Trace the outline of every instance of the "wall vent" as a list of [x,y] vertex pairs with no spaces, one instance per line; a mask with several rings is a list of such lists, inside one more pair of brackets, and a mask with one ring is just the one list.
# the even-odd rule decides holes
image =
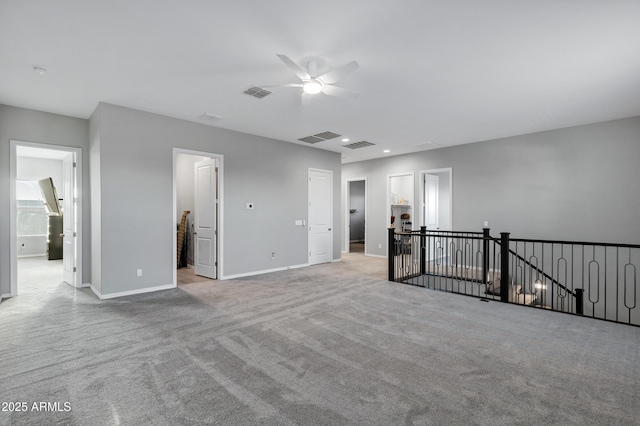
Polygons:
[[272,92],[266,89],[255,86],[251,86],[243,92],[243,93],[259,99],[263,98],[271,94]]
[[330,131],[326,131],[314,135],[305,137],[298,139],[298,140],[312,144],[336,138],[341,136],[341,135]]
[[375,145],[376,144],[366,141],[361,141],[359,142],[352,143],[350,144],[344,145],[345,148],[354,149],[358,149],[366,147]]

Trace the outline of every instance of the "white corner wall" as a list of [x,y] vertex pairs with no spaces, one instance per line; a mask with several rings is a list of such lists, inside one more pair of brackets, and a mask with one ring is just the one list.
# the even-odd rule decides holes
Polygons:
[[[63,116],[4,105],[0,104],[0,158],[4,161],[0,161],[0,199],[8,201],[10,196],[9,189],[10,173],[9,169],[10,141],[14,140],[37,143],[82,148],[84,165],[89,165],[89,151],[88,146],[89,124],[88,120]],[[0,295],[10,293],[10,214],[8,202],[1,202],[0,207]],[[84,252],[82,270],[82,279],[85,283],[90,282],[91,272],[90,250],[91,242],[90,231],[91,221],[90,214],[89,167],[83,167],[82,181],[83,187],[83,228],[82,232]]]

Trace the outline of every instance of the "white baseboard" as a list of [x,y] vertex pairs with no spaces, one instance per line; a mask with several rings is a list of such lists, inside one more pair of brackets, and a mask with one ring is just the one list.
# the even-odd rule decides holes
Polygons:
[[46,255],[46,253],[41,253],[43,254],[39,254],[23,255],[18,255],[17,257],[18,259],[23,258],[41,257],[45,257]]
[[387,256],[385,255],[378,255],[365,253],[365,256],[380,258],[387,259]]
[[92,285],[90,285],[90,289],[97,295],[100,300],[115,298],[126,296],[146,293],[176,288],[177,286],[174,284],[167,285],[147,288],[128,291],[115,293],[103,294],[99,291]]
[[92,287],[91,283],[82,283],[80,287],[81,288],[90,288]]
[[230,275],[223,276],[218,279],[223,280],[233,279],[251,276],[259,275],[269,273],[282,271],[291,269],[295,269],[309,266],[308,262],[307,264],[303,264],[284,267],[271,269],[267,270],[256,271],[245,273]]
[[330,262],[333,263],[337,263],[342,262],[342,261],[341,257],[340,259],[334,259]]

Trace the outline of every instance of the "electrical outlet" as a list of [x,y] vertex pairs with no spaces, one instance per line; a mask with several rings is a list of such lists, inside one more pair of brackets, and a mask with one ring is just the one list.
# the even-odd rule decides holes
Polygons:
[[142,269],[137,269],[137,276],[140,277],[142,276]]
[[380,250],[382,248],[382,244],[379,244],[378,247]]
[[246,209],[249,210],[254,209],[254,203],[246,203]]
[[271,254],[271,258],[272,260],[275,259],[275,254],[276,256],[275,252],[272,252]]

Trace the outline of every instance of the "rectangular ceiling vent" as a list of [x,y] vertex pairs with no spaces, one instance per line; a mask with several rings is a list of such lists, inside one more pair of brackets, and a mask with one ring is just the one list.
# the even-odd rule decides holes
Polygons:
[[298,139],[298,140],[309,143],[313,144],[331,139],[333,139],[342,136],[338,134],[330,131],[326,131],[314,135],[305,137]]
[[342,136],[340,135],[330,131],[326,131],[315,135],[313,136],[321,138],[325,140],[333,139]]
[[309,137],[305,137],[298,139],[298,140],[312,144],[313,144],[324,141],[324,139],[313,136],[307,136]]
[[344,145],[345,148],[354,149],[358,149],[366,147],[375,145],[376,144],[366,141],[361,141],[359,142],[352,143],[350,144]]
[[272,92],[266,89],[255,86],[251,86],[243,92],[243,93],[259,99],[261,99],[267,96],[272,93]]

